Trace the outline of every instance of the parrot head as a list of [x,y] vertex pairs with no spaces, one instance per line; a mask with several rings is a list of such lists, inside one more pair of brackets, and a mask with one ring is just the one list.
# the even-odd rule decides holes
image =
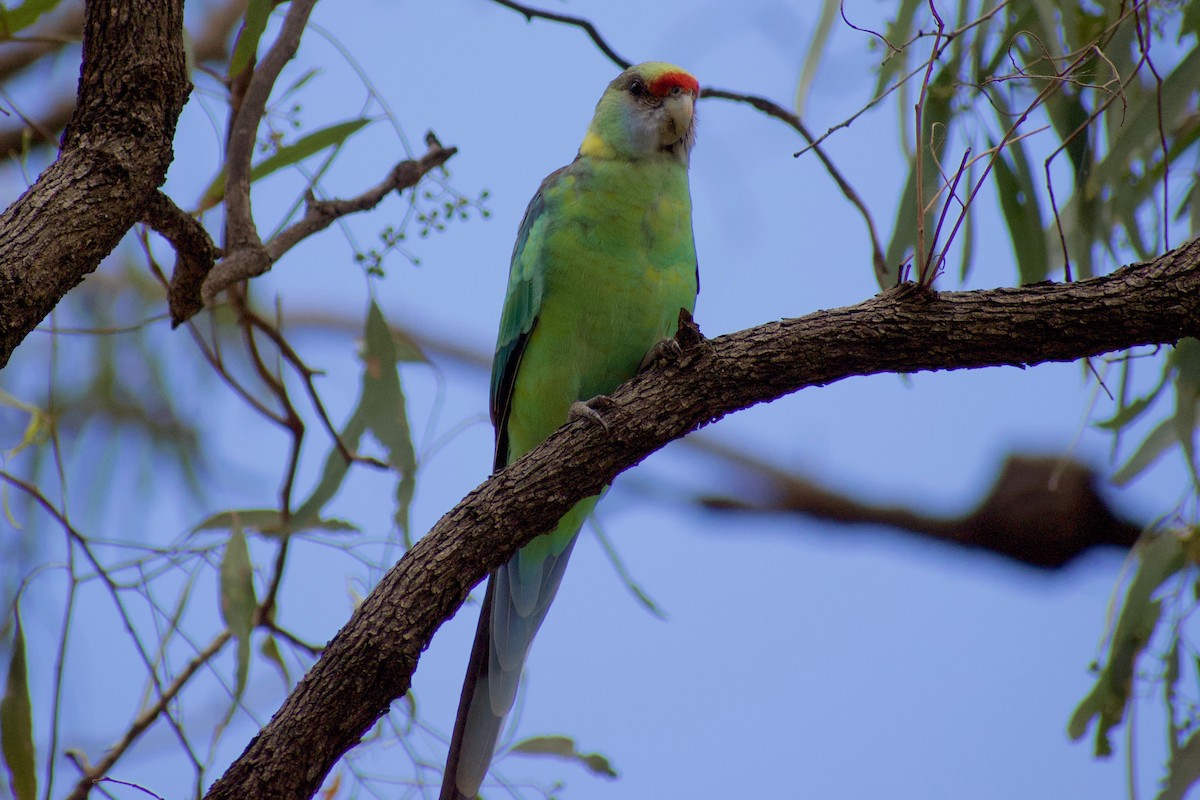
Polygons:
[[666,156],[687,164],[689,152],[695,140],[695,104],[699,91],[699,85],[695,77],[677,66],[661,62],[646,62],[629,68],[611,82],[597,105],[595,114],[580,150],[581,155],[600,158],[615,158],[639,160]]

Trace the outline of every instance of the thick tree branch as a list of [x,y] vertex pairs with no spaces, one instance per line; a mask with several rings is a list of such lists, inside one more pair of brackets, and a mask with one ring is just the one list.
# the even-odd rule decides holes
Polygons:
[[[20,124],[0,127],[0,155],[8,155],[26,148],[58,144],[58,135],[71,118],[76,105],[76,94],[64,86],[62,94],[35,120],[22,120]],[[245,10],[245,0],[227,0],[206,8],[199,30],[192,36],[192,56],[196,63],[223,60],[228,56],[228,39],[233,26],[241,20]],[[10,72],[25,68],[31,58],[44,58],[56,48],[50,41],[21,47],[7,46],[0,56],[0,82],[10,79]],[[82,27],[83,6],[73,4],[69,11],[52,21],[53,28],[47,32],[53,37],[65,37],[78,41]],[[46,88],[42,87],[40,91],[45,94]]]
[[[693,504],[717,513],[791,513],[817,523],[885,526],[929,540],[1003,556],[1022,564],[1050,569],[1062,567],[1096,547],[1132,548],[1145,526],[1122,515],[1099,490],[1104,478],[1091,467],[1064,456],[1015,453],[1006,458],[999,479],[973,513],[953,518],[928,516],[912,509],[922,504],[915,498],[909,507],[879,505],[821,482],[818,478],[772,463],[708,434],[697,434],[677,443],[694,456],[709,457],[720,474],[721,493],[679,493],[673,485],[660,479],[625,482],[624,487],[661,501]],[[392,335],[430,360],[450,360],[486,377],[492,354],[465,344],[459,338],[393,326]],[[287,330],[360,337],[363,320],[353,316],[312,309],[287,314]]]
[[97,0],[87,5],[78,106],[64,136],[60,158],[0,217],[0,368],[7,364],[13,350],[70,289],[91,273],[139,218],[151,193],[163,182],[170,161],[176,121],[189,92],[182,38],[182,0]]
[[583,420],[567,424],[534,450],[483,483],[438,522],[382,579],[269,723],[208,793],[209,798],[308,798],[317,790],[330,768],[408,688],[419,657],[442,622],[455,613],[475,583],[533,537],[549,529],[579,499],[596,493],[617,475],[668,442],[735,411],[797,391],[854,376],[1066,361],[1139,345],[1170,343],[1200,332],[1200,243],[1198,239],[1151,262],[1088,281],[985,291],[936,293],[904,286],[857,305],[771,323],[705,342],[691,326],[680,328],[684,352],[677,363],[640,375],[613,394],[614,406],[605,413],[609,431]]

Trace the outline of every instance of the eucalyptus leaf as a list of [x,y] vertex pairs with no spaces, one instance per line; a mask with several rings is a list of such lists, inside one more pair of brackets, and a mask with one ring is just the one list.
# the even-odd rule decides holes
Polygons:
[[25,641],[19,615],[17,615],[4,695],[0,702],[0,747],[9,776],[9,781],[15,800],[37,800],[36,757],[33,739],[33,721],[32,704],[29,691]]
[[[261,179],[283,168],[299,162],[327,148],[340,145],[352,135],[373,121],[367,117],[325,127],[306,135],[291,144],[282,146],[271,155],[251,168],[250,179],[252,183]],[[223,169],[212,181],[203,194],[198,211],[204,211],[218,205],[225,197],[225,173]]]
[[525,739],[513,745],[511,752],[528,755],[547,756],[581,765],[593,774],[611,779],[620,777],[608,758],[596,753],[586,754],[579,752],[573,739],[563,736],[542,736]]
[[1126,706],[1130,701],[1137,659],[1150,640],[1158,624],[1162,609],[1160,602],[1152,597],[1163,584],[1182,569],[1186,562],[1186,541],[1172,532],[1144,536],[1135,548],[1138,560],[1137,571],[1130,583],[1112,635],[1107,659],[1092,690],[1079,705],[1069,721],[1068,732],[1072,739],[1079,740],[1085,735],[1092,721],[1096,719],[1095,752],[1097,756],[1109,756],[1112,751],[1108,733],[1123,720]]
[[0,39],[6,39],[28,27],[38,20],[41,16],[57,7],[62,0],[26,0],[13,8],[8,8],[7,4],[0,4]]
[[237,664],[234,704],[239,700],[244,690],[248,674],[250,655],[250,638],[252,633],[257,602],[253,581],[253,570],[244,533],[240,527],[235,527],[230,534],[220,565],[220,606],[222,617],[237,641]]
[[248,0],[243,24],[239,32],[229,66],[228,77],[231,79],[237,76],[248,66],[255,55],[274,4],[271,0]]
[[1169,448],[1179,442],[1173,418],[1160,422],[1143,441],[1128,460],[1112,477],[1113,484],[1121,485],[1128,483],[1147,469]]

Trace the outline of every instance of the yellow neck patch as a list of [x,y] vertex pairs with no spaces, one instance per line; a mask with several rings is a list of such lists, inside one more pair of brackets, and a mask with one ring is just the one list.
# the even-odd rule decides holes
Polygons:
[[580,155],[597,158],[612,158],[616,156],[614,149],[598,134],[590,129],[585,136],[579,150]]

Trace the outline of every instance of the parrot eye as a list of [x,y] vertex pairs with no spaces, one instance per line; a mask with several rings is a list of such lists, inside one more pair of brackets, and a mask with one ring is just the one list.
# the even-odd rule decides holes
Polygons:
[[641,80],[634,80],[629,87],[629,91],[633,96],[638,98],[643,97],[646,93],[646,88],[644,84]]
[[680,95],[682,90],[679,86],[674,86],[671,90],[671,95],[676,96]]

